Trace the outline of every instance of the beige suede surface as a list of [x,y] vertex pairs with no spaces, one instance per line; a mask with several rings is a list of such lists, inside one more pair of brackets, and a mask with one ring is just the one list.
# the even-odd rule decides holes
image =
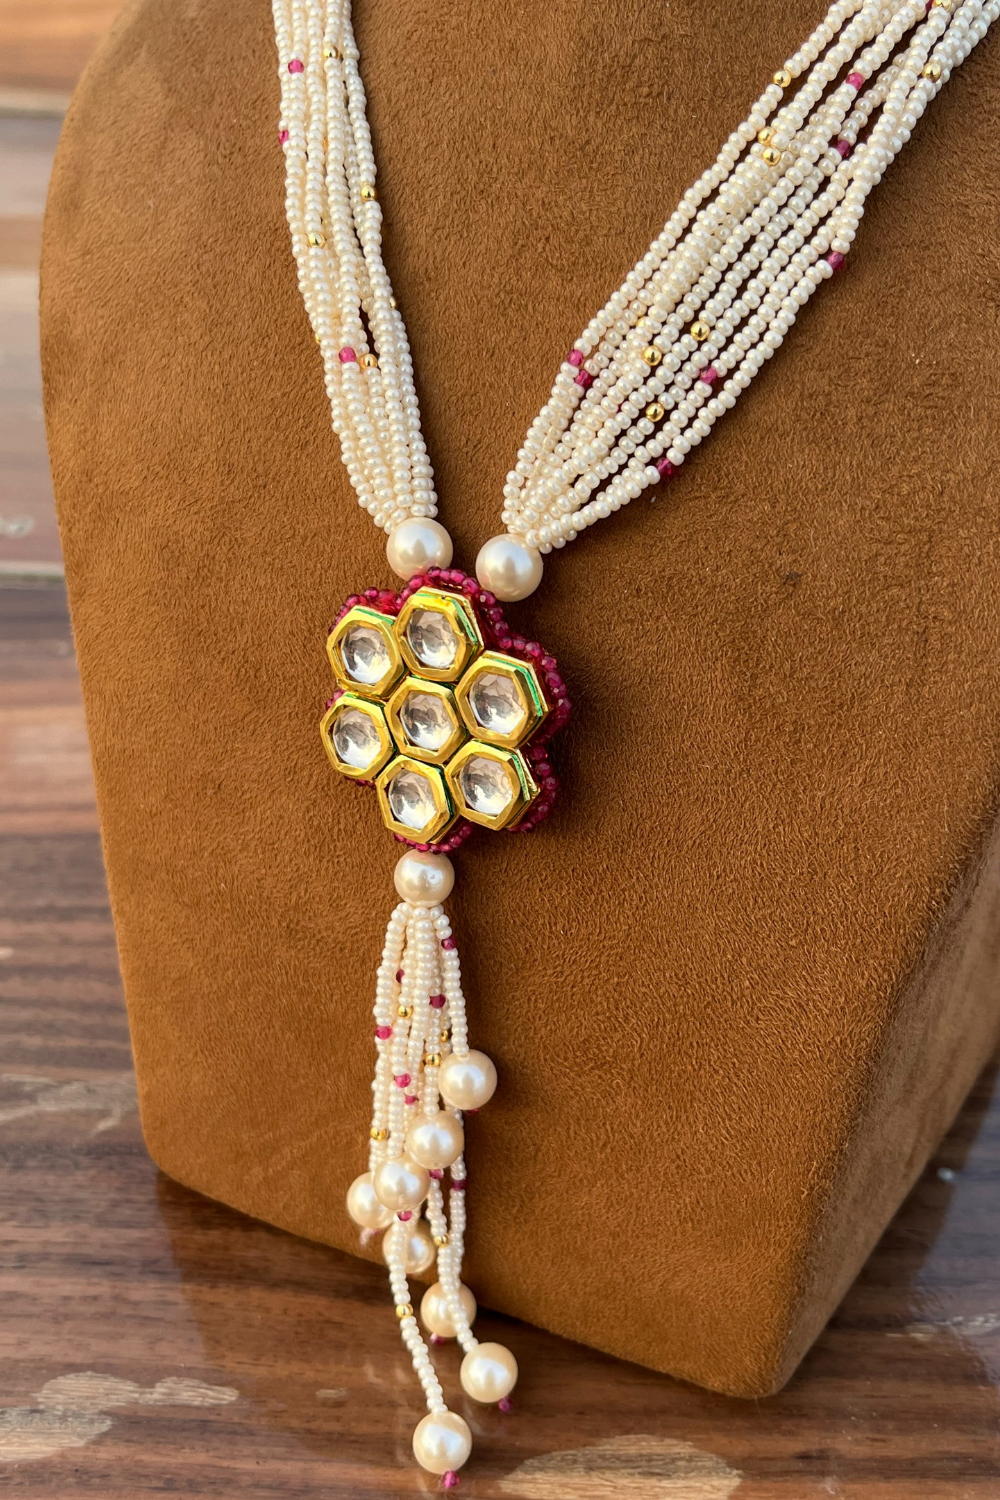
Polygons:
[[[502,1087],[469,1128],[469,1280],[484,1303],[620,1355],[730,1393],[759,1396],[781,1384],[829,1314],[954,1112],[997,1036],[997,853],[988,841],[1000,793],[997,235],[1000,55],[991,36],[951,81],[872,200],[847,267],[821,289],[753,388],[653,503],[644,498],[547,561],[543,587],[509,617],[559,656],[577,712],[552,753],[564,790],[551,820],[528,837],[480,833],[460,852],[453,910],[475,1040],[497,1060]],[[43,264],[43,343],[51,452],[146,1135],[154,1160],[179,1181],[292,1231],[356,1251],[343,1193],[366,1159],[374,976],[399,852],[368,793],[333,776],[316,728],[331,685],[322,642],[336,607],[353,590],[390,583],[382,538],[354,501],[330,428],[318,354],[300,301],[284,218],[275,57],[267,0],[146,0],[128,9],[86,75],[69,114],[53,177]],[[426,434],[458,563],[498,529],[502,479],[565,351],[780,64],[822,16],[822,2],[482,0],[356,0],[391,272],[412,340]]]

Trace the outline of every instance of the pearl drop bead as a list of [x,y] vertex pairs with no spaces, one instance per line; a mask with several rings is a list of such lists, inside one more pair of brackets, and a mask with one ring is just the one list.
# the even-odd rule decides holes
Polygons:
[[421,1118],[409,1130],[406,1140],[406,1147],[409,1154],[420,1166],[430,1169],[443,1169],[451,1166],[462,1153],[464,1146],[464,1134],[461,1124],[450,1114],[445,1111],[437,1111],[434,1115]]
[[359,1176],[352,1182],[346,1197],[347,1210],[353,1222],[362,1228],[374,1230],[385,1228],[392,1222],[393,1212],[380,1201],[375,1192],[372,1173],[368,1172]]
[[[453,1322],[443,1284],[439,1281],[430,1286],[424,1294],[420,1306],[420,1317],[428,1331],[442,1338],[456,1338],[457,1330]],[[476,1318],[478,1309],[475,1297],[467,1286],[459,1284],[459,1297],[470,1327]]]
[[460,1468],[466,1463],[471,1453],[472,1439],[470,1428],[461,1416],[449,1411],[430,1413],[419,1422],[413,1434],[413,1452],[419,1464],[430,1473],[442,1475]]
[[497,1084],[497,1075],[495,1066],[487,1054],[473,1050],[463,1057],[453,1054],[449,1056],[442,1066],[439,1078],[439,1092],[447,1104],[459,1110],[479,1109],[493,1097]]
[[454,885],[454,868],[448,856],[410,851],[400,858],[394,871],[394,883],[400,898],[415,906],[432,906],[442,903],[450,894]]
[[408,1156],[404,1155],[396,1159],[382,1163],[374,1173],[374,1188],[379,1201],[386,1207],[395,1212],[418,1209],[426,1197],[429,1187],[429,1174]]
[[[405,1271],[408,1276],[417,1276],[428,1270],[434,1264],[436,1249],[429,1231],[423,1219],[408,1226],[404,1245]],[[389,1234],[383,1237],[382,1247],[384,1260],[389,1264]]]
[[398,525],[389,535],[386,548],[389,565],[397,575],[407,580],[433,566],[445,568],[451,563],[453,552],[452,540],[444,527],[435,520],[428,518],[410,518]]
[[494,593],[500,601],[515,602],[528,597],[538,586],[542,578],[543,562],[539,552],[525,545],[508,533],[488,540],[479,551],[476,562],[476,576],[484,588]]
[[469,1352],[463,1360],[460,1371],[460,1379],[463,1390],[472,1398],[482,1403],[494,1403],[506,1397],[515,1386],[518,1376],[517,1362],[509,1350],[497,1343],[482,1343]]

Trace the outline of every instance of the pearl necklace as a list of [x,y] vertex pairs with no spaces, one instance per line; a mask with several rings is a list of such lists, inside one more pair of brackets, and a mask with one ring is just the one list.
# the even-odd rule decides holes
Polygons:
[[382,219],[350,0],[273,0],[286,172],[286,205],[300,289],[322,356],[334,430],[359,503],[388,534],[387,561],[406,586],[399,594],[373,588],[348,600],[329,635],[326,649],[339,686],[320,727],[334,769],[376,789],[385,822],[408,849],[395,868],[399,903],[390,920],[376,982],[373,1104],[368,1169],[348,1190],[347,1210],[366,1238],[380,1229],[400,1329],[428,1404],[412,1440],[417,1461],[451,1487],[472,1449],[469,1426],[446,1403],[409,1297],[408,1277],[438,1269],[419,1311],[433,1342],[456,1337],[465,1353],[460,1379],[469,1397],[506,1406],[518,1372],[511,1352],[474,1336],[475,1298],[461,1282],[466,1184],[463,1113],[487,1104],[498,1082],[492,1061],[469,1048],[458,953],[442,904],[454,885],[450,853],[477,826],[528,832],[547,814],[557,791],[546,746],[571,709],[554,657],[510,632],[501,603],[525,599],[542,581],[543,558],[675,474],[777,350],[809,297],[845,262],[872,189],[905,144],[928,104],[1000,14],[999,0],[836,0],[822,22],[784,65],[568,354],[503,486],[502,532],[480,548],[474,578],[450,568],[453,544],[437,517],[433,474],[422,435],[408,339],[381,255]]

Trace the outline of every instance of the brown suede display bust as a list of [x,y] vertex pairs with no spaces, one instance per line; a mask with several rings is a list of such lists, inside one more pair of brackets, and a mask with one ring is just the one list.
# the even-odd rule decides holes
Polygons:
[[[508,617],[559,656],[577,711],[553,753],[564,790],[552,818],[528,838],[480,833],[461,850],[451,915],[461,944],[474,1043],[496,1058],[502,1087],[469,1129],[471,1227],[467,1278],[483,1303],[646,1365],[731,1393],[760,1396],[782,1384],[825,1321],[955,1112],[998,1035],[1000,708],[996,141],[983,124],[1000,118],[1000,53],[990,36],[948,85],[873,198],[845,270],[821,289],[753,388],[652,504],[645,498],[548,559],[543,587]],[[84,79],[68,118],[53,178],[43,265],[43,341],[52,460],[146,1135],[153,1158],[180,1182],[297,1233],[358,1252],[343,1194],[366,1160],[373,982],[399,853],[368,794],[331,773],[316,728],[331,686],[323,639],[337,606],[357,588],[391,585],[381,536],[355,502],[332,434],[318,353],[300,300],[284,216],[276,64],[268,0],[147,0],[128,9]],[[728,3],[358,0],[356,8],[386,222],[385,254],[408,326],[442,514],[465,568],[498,525],[503,476],[567,349],[779,66],[822,16],[822,0]]]

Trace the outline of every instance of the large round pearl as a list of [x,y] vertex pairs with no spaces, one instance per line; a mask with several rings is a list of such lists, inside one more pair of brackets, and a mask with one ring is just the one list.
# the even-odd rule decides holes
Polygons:
[[[443,1338],[454,1338],[457,1334],[448,1305],[444,1287],[441,1282],[436,1282],[424,1293],[420,1306],[420,1318],[429,1332]],[[474,1295],[466,1285],[459,1284],[459,1298],[471,1327],[477,1315],[477,1304]]]
[[418,1463],[430,1473],[441,1475],[458,1469],[465,1464],[471,1454],[472,1438],[468,1424],[456,1413],[447,1411],[439,1413],[430,1413],[419,1422],[413,1434],[413,1450]]
[[[428,1270],[434,1262],[436,1254],[436,1248],[427,1225],[422,1219],[404,1226],[407,1232],[405,1239],[405,1271],[408,1276],[417,1276]],[[382,1247],[384,1260],[388,1266],[389,1233],[383,1237]]]
[[385,1162],[378,1167],[374,1175],[374,1188],[379,1201],[386,1207],[395,1212],[417,1209],[425,1200],[429,1187],[429,1177],[427,1171],[405,1155],[399,1158]]
[[446,529],[437,521],[427,518],[410,518],[399,525],[389,535],[386,548],[389,565],[396,574],[406,580],[434,566],[444,568],[449,567],[453,554],[453,543]]
[[515,1386],[518,1376],[517,1362],[510,1351],[498,1343],[482,1343],[468,1353],[463,1360],[460,1371],[460,1382],[467,1395],[482,1403],[494,1403],[506,1397]]
[[471,1050],[464,1058],[452,1053],[443,1063],[439,1076],[439,1091],[445,1102],[453,1108],[461,1110],[471,1110],[480,1108],[492,1098],[497,1085],[496,1069],[491,1059],[481,1051]]
[[464,1149],[464,1134],[461,1124],[449,1113],[439,1110],[432,1115],[419,1118],[409,1131],[406,1138],[406,1149],[409,1154],[420,1166],[430,1169],[441,1169],[452,1166]]
[[439,904],[447,898],[454,886],[454,867],[447,855],[438,855],[411,850],[399,859],[394,872],[394,882],[400,898],[415,906],[431,906]]
[[347,1208],[350,1218],[361,1228],[374,1230],[385,1228],[392,1222],[393,1214],[378,1198],[375,1192],[372,1173],[368,1172],[356,1177],[348,1190],[346,1201]]
[[542,578],[543,564],[541,553],[525,545],[510,534],[506,533],[486,542],[478,553],[476,564],[476,576],[485,589],[490,590],[499,600],[511,602],[527,598],[538,586]]

